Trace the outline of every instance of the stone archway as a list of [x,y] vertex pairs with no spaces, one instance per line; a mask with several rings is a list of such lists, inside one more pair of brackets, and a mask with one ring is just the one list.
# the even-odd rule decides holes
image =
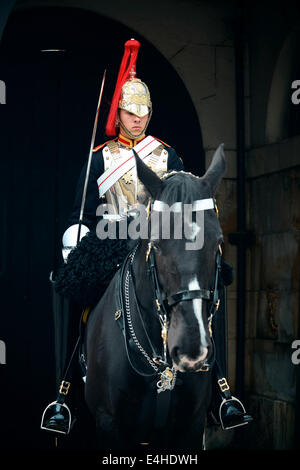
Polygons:
[[[0,178],[1,219],[5,228],[0,234],[0,248],[6,255],[6,264],[0,256],[1,297],[3,310],[10,313],[1,320],[1,338],[7,346],[7,365],[0,369],[0,382],[6,384],[3,399],[8,405],[2,412],[2,420],[10,425],[0,430],[0,439],[6,447],[34,448],[51,447],[54,440],[39,432],[41,413],[45,405],[56,397],[53,361],[53,347],[51,293],[48,274],[58,262],[64,225],[73,203],[76,181],[88,154],[100,83],[104,68],[109,65],[106,88],[96,141],[96,145],[104,141],[104,123],[123,51],[123,44],[129,37],[135,37],[143,43],[137,70],[150,87],[154,107],[151,134],[173,145],[187,162],[187,168],[199,173],[204,166],[198,118],[184,84],[169,63],[153,46],[127,27],[92,12],[75,8],[49,8],[23,9],[10,15],[0,46],[1,79],[6,83],[6,104],[0,108],[1,143]],[[18,425],[24,411],[31,419],[26,424],[26,432]],[[38,392],[32,397],[32,388],[38,377]],[[58,48],[58,53],[40,51]]]
[[293,81],[300,77],[294,76],[298,59],[298,54],[300,42],[300,34],[297,30],[288,35],[283,44],[278,56],[273,75],[269,93],[266,118],[265,132],[266,142],[271,143],[277,142],[285,138],[289,137],[289,120],[291,108],[291,96],[292,92],[291,85]]

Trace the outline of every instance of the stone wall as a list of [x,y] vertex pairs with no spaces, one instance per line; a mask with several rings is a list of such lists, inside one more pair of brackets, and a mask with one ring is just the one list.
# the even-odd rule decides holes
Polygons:
[[294,137],[280,142],[248,151],[247,168],[249,192],[249,229],[255,232],[256,244],[248,250],[248,292],[247,327],[247,388],[251,396],[251,405],[253,412],[258,418],[252,427],[251,437],[253,446],[261,448],[282,449],[293,448],[294,442],[296,387],[296,366],[292,364],[291,357],[292,353],[291,344],[298,334],[299,328],[298,319],[299,315],[300,211],[299,205],[300,195],[300,137]]
[[[299,314],[300,208],[300,136],[288,137],[288,122],[291,93],[291,81],[298,78],[291,75],[291,71],[297,69],[297,59],[292,52],[297,43],[300,25],[292,5],[277,1],[270,8],[266,1],[248,8],[248,32],[247,41],[251,66],[249,71],[250,93],[250,130],[246,169],[247,180],[248,228],[255,233],[255,244],[248,249],[246,345],[246,388],[249,396],[250,410],[256,419],[244,436],[244,446],[263,449],[292,449],[295,445],[295,434],[297,399],[297,367],[291,361],[291,343],[299,334]],[[269,22],[263,21],[266,16]]]

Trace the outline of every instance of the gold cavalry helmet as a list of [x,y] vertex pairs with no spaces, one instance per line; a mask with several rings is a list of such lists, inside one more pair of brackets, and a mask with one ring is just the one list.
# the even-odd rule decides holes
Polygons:
[[142,118],[149,113],[148,124],[152,114],[152,106],[149,89],[146,84],[136,77],[136,61],[140,44],[137,40],[132,39],[125,42],[125,49],[118,76],[106,125],[106,136],[115,136],[117,132],[116,124],[118,108],[128,111]]
[[139,79],[133,78],[123,84],[121,98],[119,102],[119,108],[125,110],[134,114],[142,118],[143,117],[151,112],[152,106],[149,89],[146,84]]

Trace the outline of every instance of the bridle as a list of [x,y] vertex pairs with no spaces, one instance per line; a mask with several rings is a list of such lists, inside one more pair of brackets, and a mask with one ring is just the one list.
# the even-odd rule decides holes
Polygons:
[[215,311],[217,310],[219,305],[219,299],[218,284],[221,267],[221,256],[222,252],[219,244],[216,256],[216,265],[214,287],[213,289],[203,289],[191,290],[189,289],[181,291],[167,297],[161,290],[160,285],[158,280],[155,256],[152,249],[148,247],[147,260],[155,293],[156,301],[165,314],[169,314],[171,307],[181,302],[196,299],[201,299],[212,302]]
[[[163,324],[167,334],[169,320],[172,308],[179,303],[196,299],[201,299],[210,302],[208,322],[210,336],[213,342],[212,333],[212,320],[218,309],[220,304],[219,287],[219,281],[221,273],[221,260],[222,250],[219,244],[217,254],[216,252],[215,269],[215,274],[214,285],[212,289],[201,289],[193,290],[189,289],[175,293],[175,294],[168,296],[163,292],[160,286],[157,273],[157,269],[155,255],[149,242],[146,258],[148,265],[154,291],[155,295],[155,300],[159,317],[161,317],[161,323]],[[209,371],[213,366],[215,359],[215,347],[214,349],[212,358],[209,363],[205,363],[199,371],[205,372]]]
[[[172,307],[180,302],[192,300],[196,299],[200,299],[211,302],[209,321],[211,321],[212,317],[216,312],[218,310],[220,301],[218,287],[221,269],[221,262],[222,250],[219,243],[216,255],[215,270],[215,277],[213,289],[201,289],[193,290],[189,289],[167,296],[162,291],[158,280],[156,263],[151,240],[148,244],[146,256],[146,262],[148,263],[155,294],[156,302],[163,314],[168,316]],[[211,198],[197,200],[192,203],[192,211],[201,210],[214,209],[218,218],[218,210],[215,199]],[[154,210],[159,210],[160,207],[164,208],[165,204],[162,201],[156,200],[152,202],[150,198],[148,205],[147,213],[148,217],[148,239],[151,239],[151,205]],[[173,208],[178,205],[180,211],[182,207],[182,203],[176,203],[171,206]]]
[[[155,256],[151,241],[150,240],[146,254],[146,261],[150,276],[155,298],[156,310],[161,328],[162,346],[162,356],[156,354],[155,350],[144,326],[135,291],[135,286],[133,280],[133,262],[139,243],[127,257],[120,271],[119,296],[119,303],[120,307],[115,314],[115,319],[117,320],[122,317],[122,322],[118,322],[123,332],[128,359],[134,370],[141,375],[147,376],[158,375],[157,389],[158,393],[162,391],[171,390],[174,388],[176,379],[176,371],[172,365],[168,363],[167,340],[168,329],[172,308],[179,303],[196,299],[201,299],[210,302],[208,322],[210,336],[213,344],[212,329],[212,320],[219,307],[219,283],[221,267],[221,258],[222,252],[220,244],[216,253],[214,286],[210,289],[184,290],[168,296],[162,291],[158,278],[158,274]],[[140,319],[151,350],[152,357],[151,358],[137,338],[132,322],[130,308],[129,290],[131,282],[134,298],[134,304]],[[155,372],[151,374],[142,372],[134,366],[130,349],[130,342],[135,344],[135,353],[137,349]],[[202,372],[207,372],[211,370],[215,361],[215,347],[213,347],[213,354],[209,362],[204,364],[200,370]],[[209,201],[209,209],[213,208],[217,211],[215,202],[212,198]],[[199,204],[202,201],[194,201]]]

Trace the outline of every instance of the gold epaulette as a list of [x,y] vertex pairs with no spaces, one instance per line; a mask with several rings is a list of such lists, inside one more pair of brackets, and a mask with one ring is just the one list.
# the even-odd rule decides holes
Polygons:
[[165,146],[169,148],[171,148],[171,146],[164,142],[160,139],[156,137],[153,136],[156,140],[160,142]]
[[93,149],[93,153],[98,151],[104,148],[107,144],[116,140],[116,138],[112,139],[98,146]]

